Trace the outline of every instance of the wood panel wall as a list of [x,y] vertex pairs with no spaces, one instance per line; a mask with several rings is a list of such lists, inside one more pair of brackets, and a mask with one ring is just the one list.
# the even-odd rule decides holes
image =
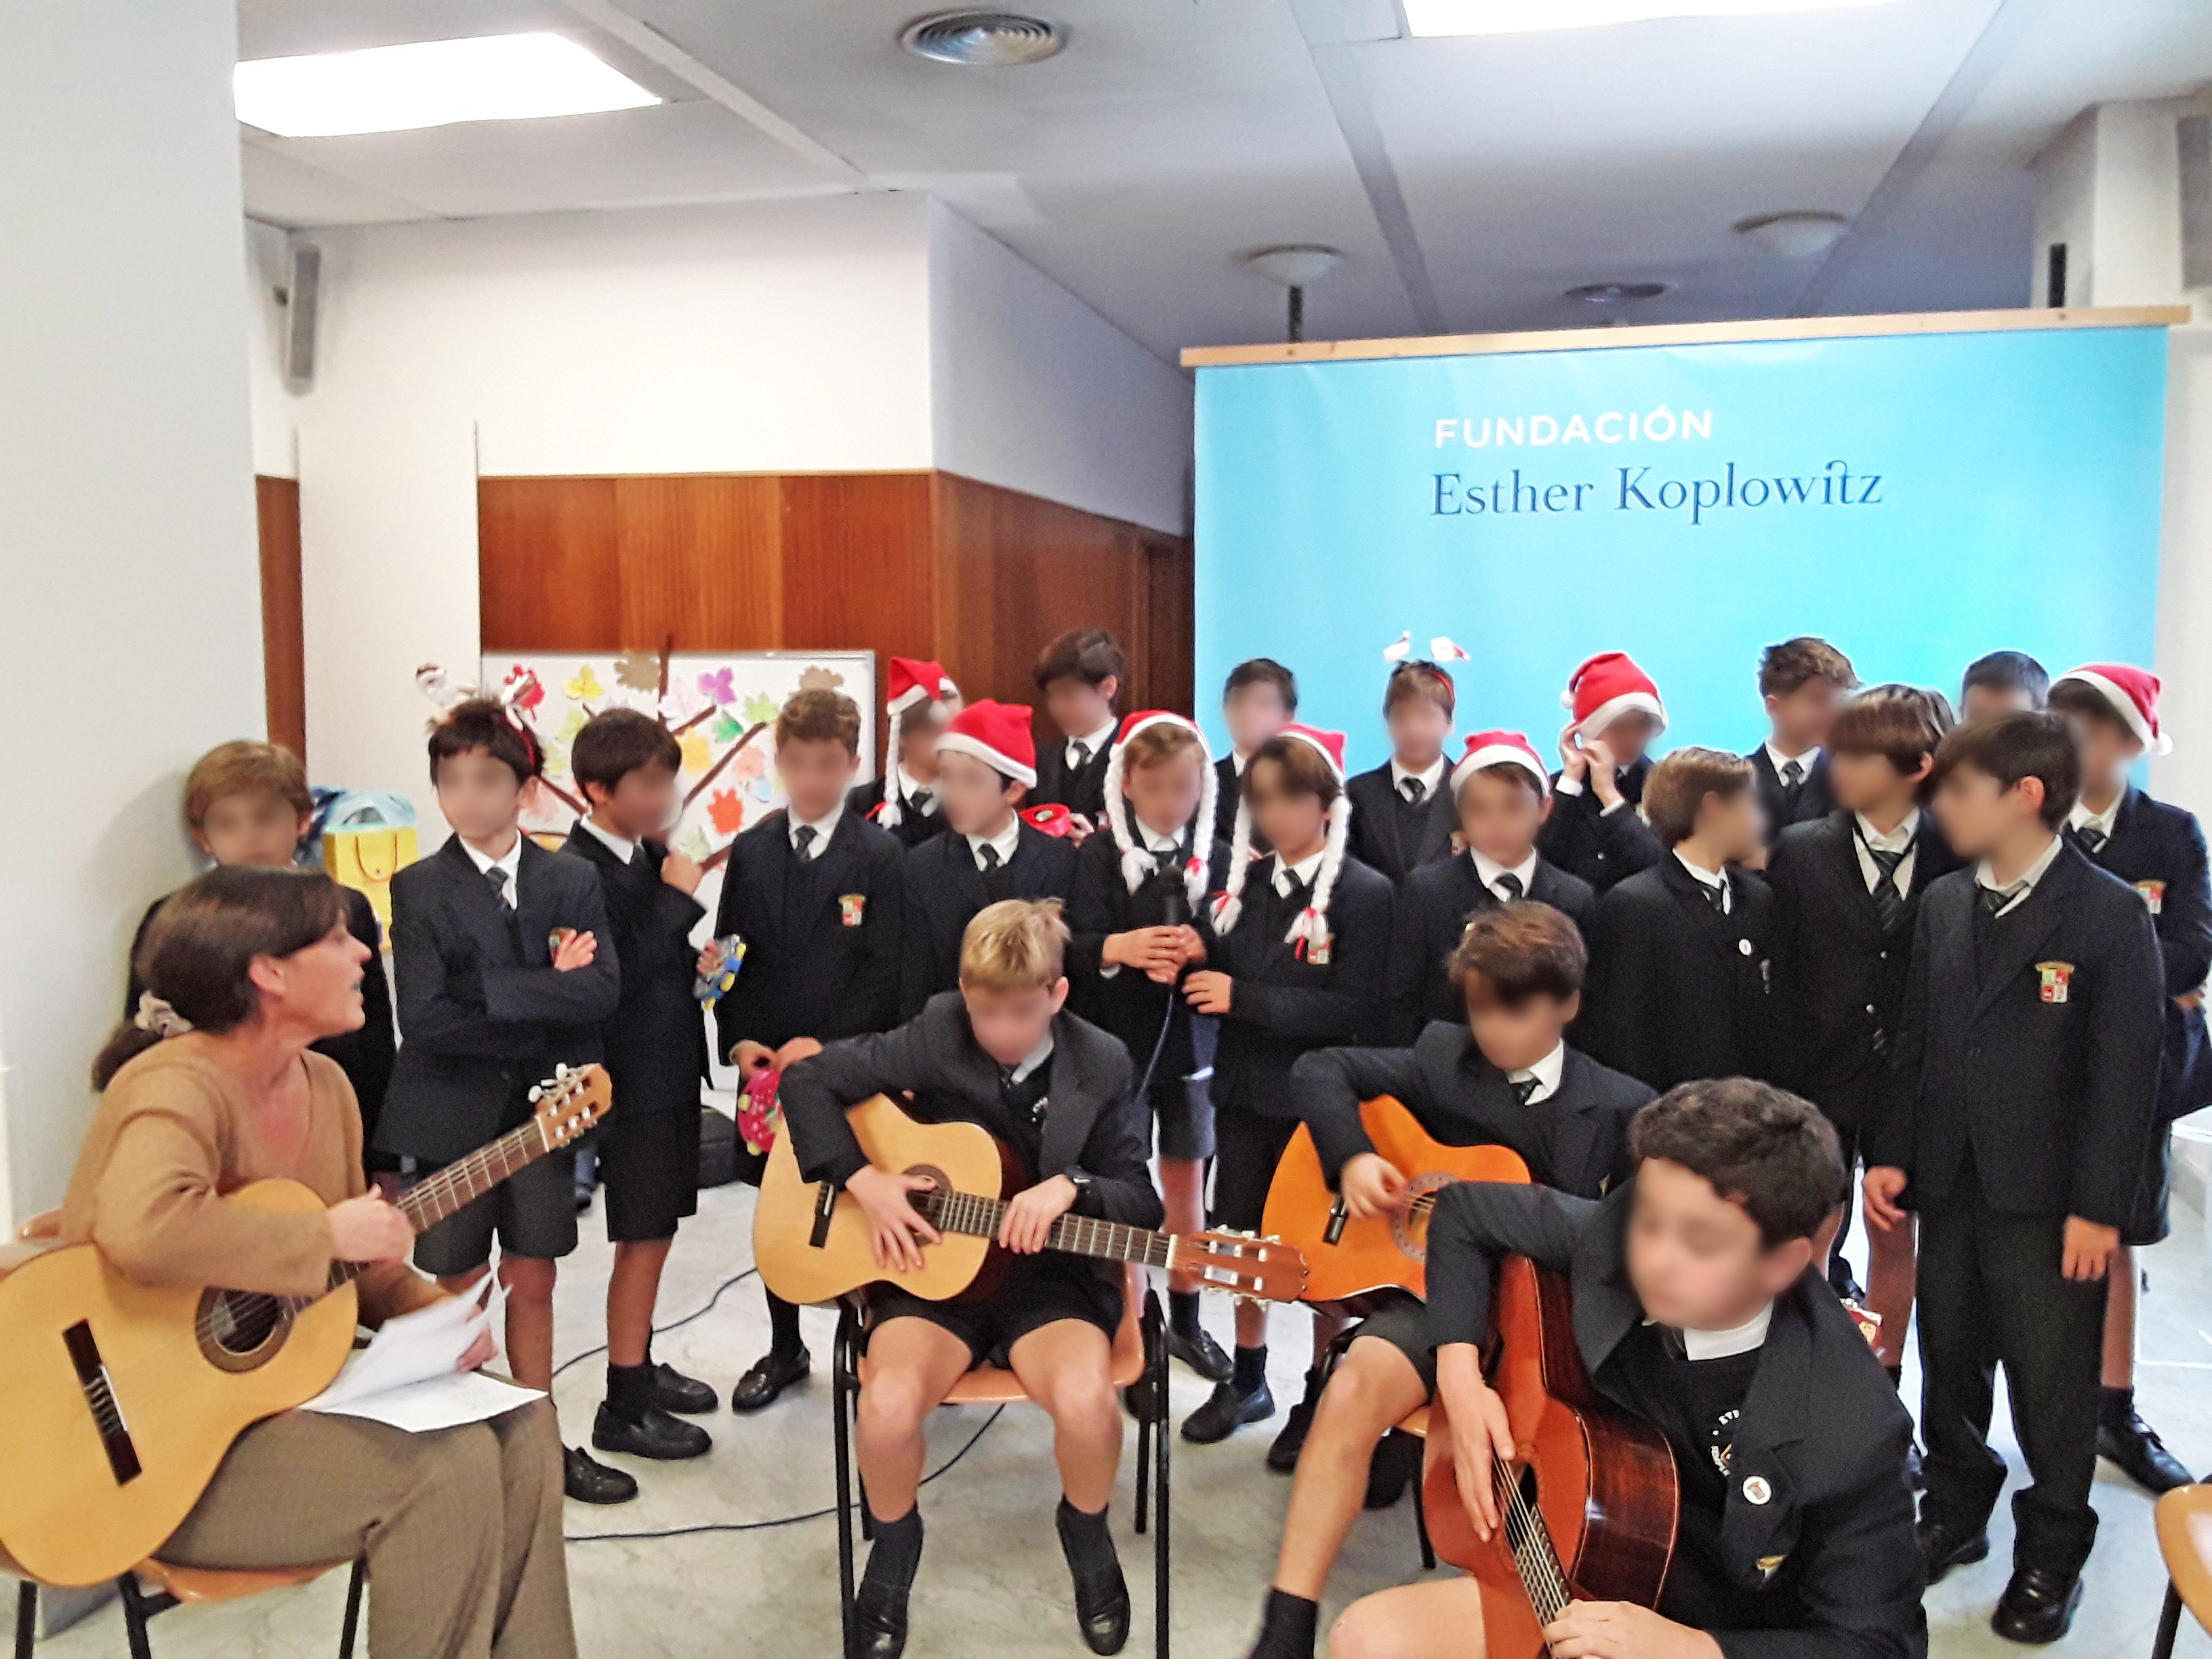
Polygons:
[[269,738],[306,759],[305,721],[304,628],[299,483],[295,479],[257,476],[255,482],[260,568],[266,724]]
[[1038,704],[1029,669],[1041,647],[1066,628],[1097,623],[1112,629],[1132,659],[1122,707],[1191,709],[1192,556],[1188,541],[946,472],[483,478],[479,483],[482,637],[487,651],[657,649],[672,637],[678,650],[871,649],[882,659],[892,654],[941,659],[968,695]]

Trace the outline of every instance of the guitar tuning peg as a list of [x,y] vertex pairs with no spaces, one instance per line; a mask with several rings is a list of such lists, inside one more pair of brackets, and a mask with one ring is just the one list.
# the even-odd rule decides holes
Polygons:
[[569,1073],[570,1069],[563,1063],[556,1063],[555,1076],[556,1080],[565,1079]]
[[530,1103],[536,1104],[541,1101],[544,1092],[541,1085],[532,1085],[526,1095]]

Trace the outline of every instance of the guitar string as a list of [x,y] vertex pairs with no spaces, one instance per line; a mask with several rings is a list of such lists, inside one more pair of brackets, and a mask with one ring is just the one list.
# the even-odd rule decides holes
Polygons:
[[[1539,1588],[1552,1606],[1548,1613],[1540,1606],[1536,1609],[1543,1624],[1553,1622],[1571,1599],[1565,1584],[1564,1571],[1539,1510],[1533,1508],[1521,1490],[1510,1465],[1493,1452],[1493,1483],[1502,1488],[1507,1503],[1508,1542],[1533,1607],[1537,1602]],[[1523,1543],[1514,1543],[1510,1520],[1518,1519]],[[1540,1579],[1540,1584],[1528,1582],[1532,1572]]]

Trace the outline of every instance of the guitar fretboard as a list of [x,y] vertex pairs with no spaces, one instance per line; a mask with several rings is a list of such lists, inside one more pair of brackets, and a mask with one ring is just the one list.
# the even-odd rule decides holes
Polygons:
[[[1046,1240],[1046,1249],[1097,1259],[1139,1263],[1163,1270],[1173,1267],[1176,1240],[1171,1235],[1071,1213],[1056,1219]],[[957,1191],[915,1194],[915,1206],[940,1231],[994,1238],[1010,1206],[1006,1200]]]
[[[477,1152],[418,1182],[403,1194],[395,1206],[418,1234],[441,1221],[550,1151],[540,1121],[535,1118]],[[330,1280],[333,1289],[366,1272],[367,1264],[334,1262]]]
[[1519,1577],[1540,1626],[1549,1626],[1565,1613],[1573,1595],[1533,1491],[1523,1486],[1517,1474],[1503,1460],[1493,1458],[1494,1480],[1499,1510]]

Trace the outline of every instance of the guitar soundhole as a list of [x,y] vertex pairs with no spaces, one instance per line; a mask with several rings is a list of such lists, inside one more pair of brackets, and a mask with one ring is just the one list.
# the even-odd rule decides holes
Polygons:
[[1432,1205],[1417,1201],[1432,1198],[1436,1193],[1454,1183],[1455,1177],[1443,1172],[1429,1172],[1410,1178],[1407,1188],[1407,1203],[1391,1214],[1390,1224],[1394,1243],[1405,1256],[1416,1262],[1425,1262],[1425,1240]]
[[292,1324],[293,1309],[282,1298],[265,1295],[211,1290],[202,1296],[196,1322],[196,1333],[203,1356],[219,1369],[236,1373],[253,1370],[268,1361],[281,1348]]

